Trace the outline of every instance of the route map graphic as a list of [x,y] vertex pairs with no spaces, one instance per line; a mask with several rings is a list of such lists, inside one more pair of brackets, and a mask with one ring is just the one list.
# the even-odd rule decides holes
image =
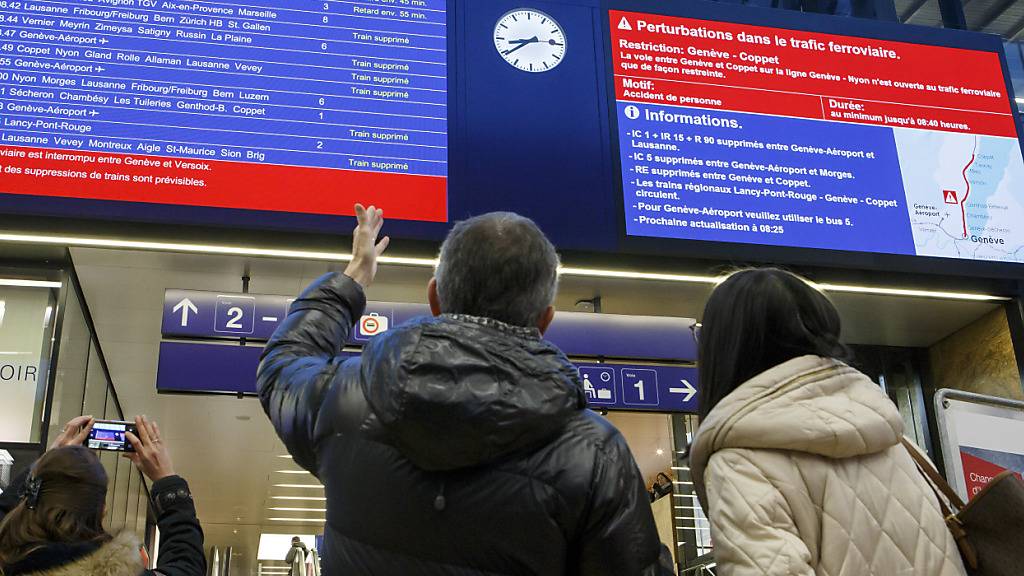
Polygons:
[[895,134],[901,164],[904,168],[903,181],[909,205],[916,252],[921,255],[1024,262],[1024,206],[1021,192],[1024,188],[1024,163],[1016,151],[1017,143],[1013,139],[896,129]]
[[1024,263],[1024,160],[998,53],[613,10],[610,19],[619,142],[627,235]]

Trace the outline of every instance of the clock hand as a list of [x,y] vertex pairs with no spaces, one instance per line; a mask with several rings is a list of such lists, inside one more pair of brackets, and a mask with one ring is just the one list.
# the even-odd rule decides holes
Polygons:
[[506,51],[502,53],[507,56],[508,55],[528,45],[534,43],[532,42],[523,42],[516,47]]
[[539,42],[537,35],[529,39],[524,39],[510,40],[508,44],[526,44]]

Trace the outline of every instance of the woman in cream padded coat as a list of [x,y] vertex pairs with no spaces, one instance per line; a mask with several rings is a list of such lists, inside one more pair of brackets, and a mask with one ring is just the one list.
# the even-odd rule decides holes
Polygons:
[[872,380],[843,362],[849,352],[840,342],[839,315],[826,297],[799,277],[773,268],[737,272],[718,286],[707,304],[699,337],[701,376],[701,425],[691,448],[690,463],[698,495],[708,515],[719,573],[725,576],[769,575],[830,576],[960,576],[966,574],[956,546],[946,527],[936,497],[900,443],[904,425],[896,407]]

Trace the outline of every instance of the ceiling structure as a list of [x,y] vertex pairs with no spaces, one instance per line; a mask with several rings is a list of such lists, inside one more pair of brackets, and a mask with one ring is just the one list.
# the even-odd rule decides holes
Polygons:
[[[157,395],[155,389],[163,296],[167,288],[241,292],[241,276],[248,271],[252,293],[295,295],[319,275],[340,267],[322,262],[76,248],[71,252],[125,415],[145,414],[158,421],[171,449],[176,468],[192,485],[209,546],[234,547],[233,573],[256,574],[256,552],[261,532],[309,534],[323,520],[323,492],[313,477],[298,470],[285,451],[255,399],[219,396]],[[852,343],[927,347],[996,308],[999,304],[836,293],[835,300],[845,322],[847,339]],[[698,317],[711,287],[705,284],[568,277],[563,280],[557,304],[560,310],[573,310],[577,301],[601,295],[604,313]],[[664,468],[665,460],[656,450],[671,451],[667,420],[663,416],[612,415],[612,419],[624,430],[647,477]],[[373,300],[425,302],[425,285],[432,273],[427,268],[385,266],[368,294]]]
[[[969,30],[997,34],[1007,40],[1020,40],[1024,32],[1024,3],[1016,0],[963,0],[963,7]],[[943,26],[938,0],[895,0],[897,16],[902,23],[938,27]]]

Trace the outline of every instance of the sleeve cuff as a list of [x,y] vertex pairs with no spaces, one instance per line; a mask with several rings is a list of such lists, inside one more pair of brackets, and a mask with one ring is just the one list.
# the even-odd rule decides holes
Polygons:
[[187,492],[189,488],[187,481],[183,478],[177,475],[172,475],[158,480],[152,484],[152,491],[154,496],[160,493],[174,491],[180,488],[184,488]]
[[307,308],[317,308],[316,303],[321,302],[333,304],[340,304],[349,310],[353,318],[353,322],[364,314],[367,302],[365,293],[361,285],[351,278],[340,272],[335,272],[324,275],[310,285],[299,297],[293,305],[292,310]]
[[332,288],[340,298],[348,303],[351,307],[351,311],[356,318],[361,317],[366,308],[367,300],[364,289],[361,285],[350,277],[342,273],[337,273],[330,284]]
[[183,503],[193,504],[192,496],[187,482],[179,476],[176,475],[163,478],[153,483],[152,488],[152,498],[159,513]]

